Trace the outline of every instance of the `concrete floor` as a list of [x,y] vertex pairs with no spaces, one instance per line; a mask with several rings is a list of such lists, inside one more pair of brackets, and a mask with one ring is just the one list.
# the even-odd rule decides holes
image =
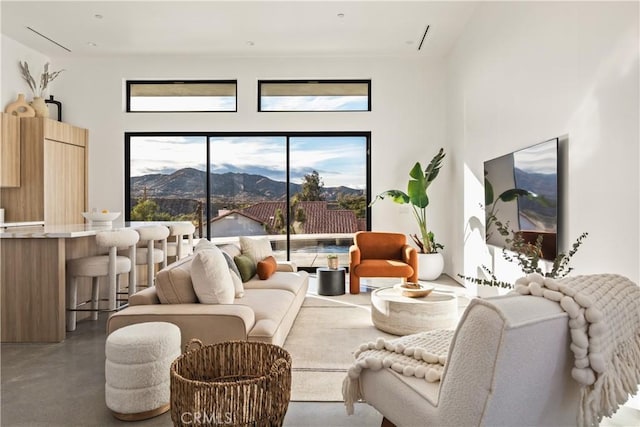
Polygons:
[[[68,334],[68,338],[63,343],[47,344],[1,344],[1,381],[0,426],[45,426],[74,427],[135,425],[140,426],[172,426],[170,414],[166,413],[153,419],[134,423],[123,422],[114,418],[105,405],[104,386],[104,357],[106,315],[102,315],[98,322],[80,321],[76,331]],[[283,425],[292,427],[313,426],[321,427],[332,426],[380,426],[382,416],[367,404],[357,404],[355,415],[347,417],[343,403],[321,403],[291,402]]]

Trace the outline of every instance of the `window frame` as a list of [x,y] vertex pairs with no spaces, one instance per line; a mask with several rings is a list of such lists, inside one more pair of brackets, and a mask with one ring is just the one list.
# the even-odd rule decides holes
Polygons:
[[[372,87],[371,79],[296,79],[294,80],[258,80],[257,85],[257,111],[261,113],[295,112],[303,112],[324,113],[326,112],[333,113],[337,112],[342,113],[372,112],[371,85]],[[357,110],[264,110],[262,107],[262,84],[303,84],[305,83],[310,84],[367,84],[367,109]]]
[[[365,176],[366,187],[365,191],[366,211],[366,229],[371,231],[372,223],[372,209],[370,205],[372,194],[372,173],[371,169],[372,131],[315,131],[311,132],[299,131],[286,131],[280,132],[270,131],[264,132],[250,131],[246,132],[204,131],[180,132],[173,131],[167,132],[149,131],[124,132],[124,154],[125,160],[124,181],[124,215],[125,221],[130,221],[131,205],[130,187],[131,179],[131,163],[130,150],[132,137],[170,137],[174,136],[203,137],[207,138],[206,159],[206,175],[210,174],[210,163],[209,140],[214,137],[231,137],[280,136],[285,137],[287,150],[286,157],[286,187],[287,209],[289,209],[290,195],[290,185],[289,140],[294,137],[333,137],[350,136],[365,137],[366,141]],[[210,210],[211,202],[211,195],[210,180],[206,179],[206,203],[204,212],[207,224],[204,230],[206,238],[211,238],[211,228],[210,224],[211,214]],[[290,234],[287,232],[287,259],[291,260],[290,245]]]
[[[238,83],[237,79],[216,80],[188,80],[126,80],[125,85],[125,99],[126,103],[125,108],[125,113],[237,113],[238,109]],[[156,84],[160,85],[183,84],[219,84],[224,85],[233,84],[235,88],[234,99],[235,97],[235,108],[232,110],[135,110],[131,111],[131,86],[138,84]]]

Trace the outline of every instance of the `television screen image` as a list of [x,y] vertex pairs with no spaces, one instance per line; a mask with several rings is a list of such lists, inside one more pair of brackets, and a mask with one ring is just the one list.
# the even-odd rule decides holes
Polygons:
[[534,244],[539,235],[542,235],[542,258],[552,260],[557,256],[558,211],[558,139],[557,138],[484,162],[485,188],[486,242],[497,247],[506,247],[505,237],[498,232],[495,222],[508,223],[508,228],[521,235],[526,242]]

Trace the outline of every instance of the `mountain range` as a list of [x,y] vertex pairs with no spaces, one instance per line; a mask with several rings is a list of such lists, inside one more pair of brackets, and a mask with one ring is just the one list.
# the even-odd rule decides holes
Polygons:
[[[182,168],[170,174],[151,174],[130,178],[130,193],[133,198],[142,196],[146,193],[147,197],[152,198],[158,197],[167,198],[177,197],[181,198],[204,199],[206,194],[206,172],[192,168]],[[211,193],[212,198],[231,198],[242,200],[265,201],[285,200],[286,196],[286,182],[276,181],[262,175],[229,172],[220,174],[210,173]],[[338,187],[323,187],[323,195],[327,201],[336,200],[339,194],[348,195],[362,195],[364,191],[343,186]],[[302,184],[290,183],[290,195],[301,191]]]

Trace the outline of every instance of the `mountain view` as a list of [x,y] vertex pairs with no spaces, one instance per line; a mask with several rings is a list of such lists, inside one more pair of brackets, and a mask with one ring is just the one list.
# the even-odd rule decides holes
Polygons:
[[[145,197],[155,201],[161,212],[166,212],[173,216],[194,214],[199,202],[204,202],[206,191],[206,172],[193,168],[182,168],[170,174],[150,174],[137,177],[132,177],[130,182],[131,206],[135,206],[139,199]],[[227,172],[222,174],[212,173],[210,175],[213,214],[219,209],[232,209],[243,208],[262,201],[281,201],[286,200],[286,182],[276,181],[262,175],[242,173]],[[335,202],[339,196],[364,196],[363,190],[341,186],[337,187],[323,187],[323,196],[327,202]],[[290,183],[290,192],[291,196],[301,191],[301,184]]]
[[[550,174],[527,172],[515,167],[515,178],[516,186],[530,191],[542,197],[542,202],[539,200],[529,200],[523,197],[518,199],[521,224],[520,228],[524,230],[534,230],[555,232],[557,228],[557,203],[558,199],[557,188],[557,174]],[[522,224],[523,220],[529,224]]]
[[[141,197],[146,192],[147,197],[169,198],[174,197],[199,199],[205,197],[206,185],[206,172],[191,168],[184,168],[167,175],[163,174],[152,174],[131,178],[131,196]],[[276,181],[261,175],[228,172],[222,174],[210,173],[212,198],[233,198],[237,200],[270,201],[286,199],[286,182]],[[364,194],[362,190],[342,186],[338,187],[325,187],[323,193],[327,201],[336,200],[339,194],[348,195],[359,195]],[[290,183],[291,196],[301,190],[301,184]]]

